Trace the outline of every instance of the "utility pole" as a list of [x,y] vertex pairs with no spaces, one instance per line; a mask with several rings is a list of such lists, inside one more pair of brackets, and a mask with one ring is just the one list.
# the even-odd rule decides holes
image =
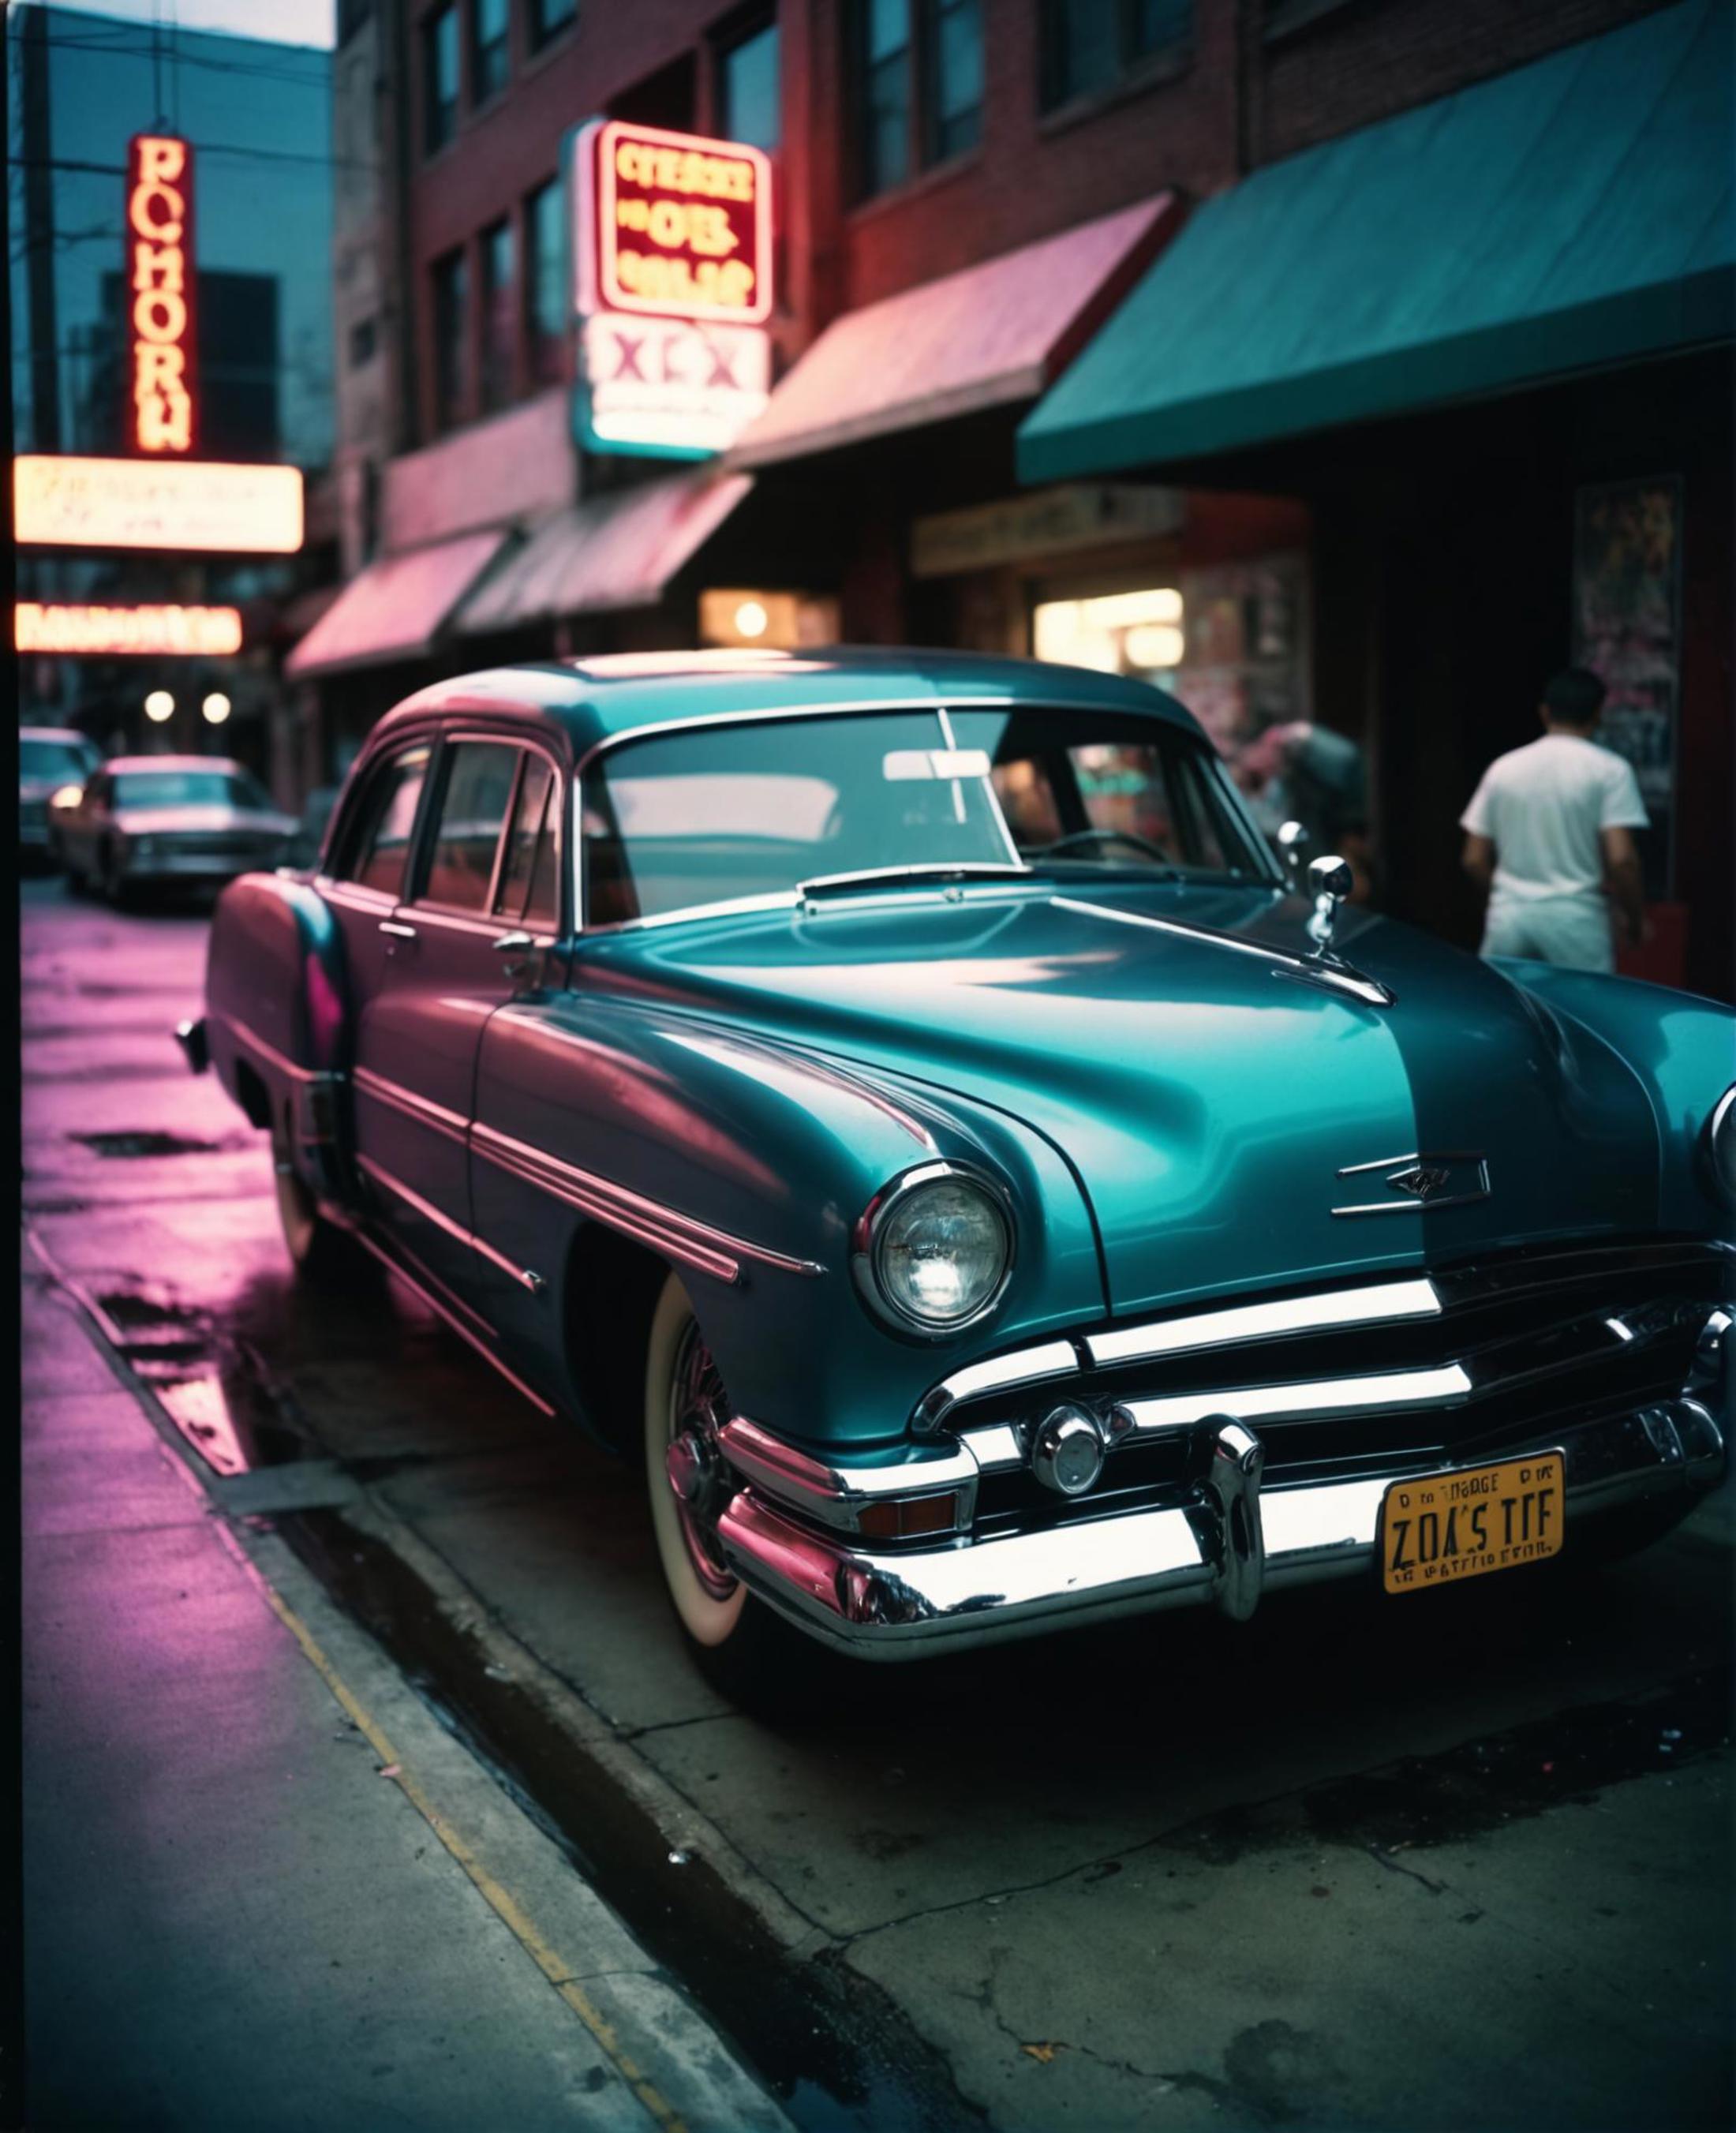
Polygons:
[[20,11],[21,134],[31,408],[31,448],[38,453],[54,454],[61,450],[51,136],[47,28],[50,17],[45,8],[32,7]]

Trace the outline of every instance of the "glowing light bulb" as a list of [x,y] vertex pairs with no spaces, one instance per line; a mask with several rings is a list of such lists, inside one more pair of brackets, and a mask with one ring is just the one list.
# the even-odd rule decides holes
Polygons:
[[220,725],[228,719],[232,707],[229,697],[222,692],[212,692],[204,698],[201,707],[202,716],[206,722],[214,725]]
[[770,618],[766,607],[759,600],[749,599],[743,602],[737,608],[733,619],[735,628],[743,637],[756,638],[762,635],[767,628]]
[[174,715],[175,701],[171,693],[160,689],[151,691],[144,700],[144,709],[147,715],[153,723],[164,724]]

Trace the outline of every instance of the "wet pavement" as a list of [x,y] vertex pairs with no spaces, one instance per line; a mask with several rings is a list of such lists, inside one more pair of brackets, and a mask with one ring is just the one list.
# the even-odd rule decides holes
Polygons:
[[391,1284],[334,1300],[298,1292],[278,1248],[266,1149],[212,1082],[186,1076],[167,1030],[199,1000],[205,924],[195,914],[99,912],[43,884],[25,892],[25,1204],[31,1230],[239,1533],[278,1547],[628,1926],[650,1958],[701,2005],[801,2126],[1440,2125],[1722,2126],[1731,2122],[1730,1499],[1728,1492],[1657,1550],[1596,1578],[1541,1571],[1392,1603],[1339,1590],[1296,1594],[1244,1626],[1178,1615],[911,1668],[834,1668],[809,1708],[774,1726],[733,1712],[694,1673],[665,1615],[638,1478],[529,1407]]

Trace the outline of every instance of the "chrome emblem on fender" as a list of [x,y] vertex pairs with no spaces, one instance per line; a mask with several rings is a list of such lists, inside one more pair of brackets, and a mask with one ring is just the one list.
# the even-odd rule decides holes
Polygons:
[[1344,1167],[1335,1173],[1339,1180],[1380,1175],[1389,1197],[1332,1208],[1334,1217],[1398,1212],[1432,1212],[1443,1208],[1469,1204],[1488,1197],[1491,1191],[1488,1160],[1478,1152],[1442,1154],[1412,1153]]

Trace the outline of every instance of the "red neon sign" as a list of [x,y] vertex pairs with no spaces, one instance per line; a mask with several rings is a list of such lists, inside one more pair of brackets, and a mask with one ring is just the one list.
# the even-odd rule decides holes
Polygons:
[[237,608],[152,604],[118,606],[84,604],[58,604],[21,601],[15,604],[14,648],[20,652],[107,655],[229,655],[239,650],[243,639],[243,617]]
[[594,128],[590,191],[596,205],[584,239],[593,257],[595,300],[582,307],[752,325],[765,321],[772,309],[770,161],[762,150],[743,145],[611,120]]
[[127,195],[127,292],[130,301],[132,399],[131,441],[137,450],[152,454],[190,452],[194,445],[195,402],[192,148],[180,137],[139,134],[129,144]]

